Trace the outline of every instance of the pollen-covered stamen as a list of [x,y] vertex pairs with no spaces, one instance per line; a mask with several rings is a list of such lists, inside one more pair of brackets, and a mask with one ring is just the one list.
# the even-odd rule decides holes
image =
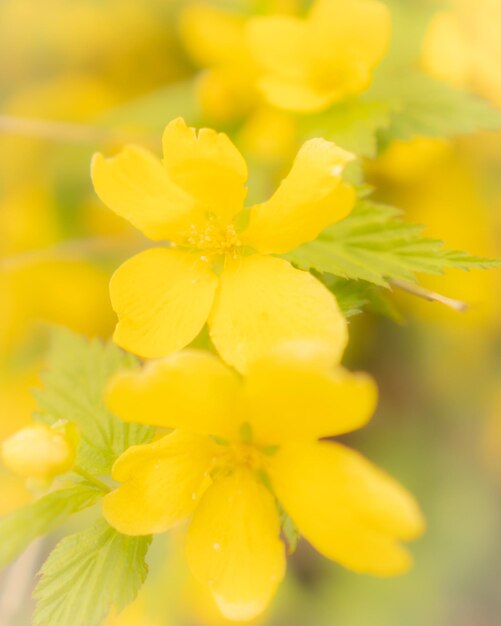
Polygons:
[[258,472],[265,469],[266,458],[262,451],[256,446],[252,444],[240,443],[232,443],[225,446],[221,453],[213,458],[213,468],[210,474],[231,473],[238,467],[245,467],[253,471]]
[[184,245],[201,251],[206,256],[221,255],[225,256],[228,255],[232,258],[238,257],[238,249],[241,245],[234,225],[230,224],[223,227],[217,224],[210,222],[202,228],[195,225],[191,225],[189,231],[185,236],[183,240]]
[[278,449],[274,446],[262,446],[255,442],[250,424],[246,422],[241,426],[239,441],[231,442],[220,440],[214,440],[220,447],[219,453],[215,455],[212,461],[212,466],[211,475],[232,473],[238,467],[244,467],[256,473],[261,474],[265,471],[270,458]]

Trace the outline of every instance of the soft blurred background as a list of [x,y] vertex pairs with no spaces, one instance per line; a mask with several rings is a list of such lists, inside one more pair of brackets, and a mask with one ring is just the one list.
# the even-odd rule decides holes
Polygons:
[[[161,127],[176,115],[229,132],[250,161],[253,195],[267,195],[287,167],[300,139],[296,117],[262,103],[255,88],[253,67],[242,40],[242,25],[250,14],[276,12],[302,13],[311,3],[299,0],[228,0],[203,3],[175,0],[0,0],[0,440],[28,422],[35,407],[31,394],[44,359],[49,326],[60,323],[89,336],[109,337],[114,323],[106,286],[114,268],[144,244],[125,223],[110,213],[93,194],[89,176],[89,159],[96,149],[110,153],[132,140],[159,151]],[[381,387],[381,402],[376,417],[366,429],[345,439],[399,479],[417,495],[428,521],[428,532],[414,547],[416,567],[404,577],[385,580],[356,575],[324,560],[302,542],[291,560],[287,578],[271,611],[258,622],[270,626],[495,626],[501,623],[501,272],[458,272],[422,281],[428,288],[469,303],[470,309],[462,314],[408,295],[394,294],[401,323],[365,313],[351,319],[351,343],[345,362],[349,367],[371,371]],[[501,144],[499,134],[480,133],[450,140],[422,137],[390,144],[378,158],[366,159],[363,166],[377,197],[403,208],[410,220],[427,225],[427,232],[450,246],[484,256],[501,256]],[[501,2],[497,0],[452,0],[448,2],[400,0],[390,3],[401,13],[424,15],[414,62],[433,76],[487,99],[501,108]],[[226,623],[186,571],[177,538],[158,538],[151,559],[152,574],[138,600],[120,616],[111,616],[105,626],[218,626]],[[34,575],[56,538],[38,542],[0,577],[0,625],[29,625]],[[22,481],[0,468],[0,516],[14,510],[33,497]],[[77,516],[64,531],[78,527],[82,520]]]

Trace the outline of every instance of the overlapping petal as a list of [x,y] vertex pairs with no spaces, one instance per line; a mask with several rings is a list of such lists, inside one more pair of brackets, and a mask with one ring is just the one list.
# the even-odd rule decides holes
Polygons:
[[374,68],[381,60],[387,49],[390,38],[391,26],[391,15],[387,6],[379,0],[315,0],[308,21],[308,33],[307,48],[313,63],[323,62],[327,66],[340,66],[361,65],[369,69]]
[[306,444],[284,444],[272,459],[270,466],[270,476],[277,496],[301,533],[319,552],[353,570],[380,575],[395,575],[403,572],[410,566],[411,557],[399,541],[417,538],[423,529],[423,520],[417,505],[412,496],[395,481],[358,454],[338,444],[323,442]]
[[318,138],[307,141],[298,152],[289,175],[284,179],[277,190],[269,200],[251,208],[249,225],[241,235],[241,241],[263,253],[284,253],[293,249],[305,242],[315,239],[325,227],[347,216],[354,205],[355,195],[351,187],[341,181],[344,166],[355,157],[331,142]]
[[306,339],[323,341],[333,360],[339,360],[347,343],[347,330],[346,321],[340,312],[334,297],[324,286],[309,273],[295,269],[287,262],[281,259],[254,254],[228,263],[220,279],[220,285],[209,321],[210,335],[222,358],[241,371],[245,371],[252,360],[284,341],[292,339]]
[[244,55],[243,36],[244,20],[241,16],[224,10],[216,6],[201,2],[195,2],[181,7],[179,23],[182,40],[190,55],[201,67],[208,67],[230,63]]
[[198,222],[201,216],[197,213],[194,200],[184,191],[170,180],[162,164],[153,154],[138,146],[126,146],[116,157],[106,158],[101,154],[96,154],[92,159],[91,173],[95,191],[103,202],[116,213],[130,222],[152,240],[178,240],[189,228],[190,224]]
[[155,358],[164,356],[182,348],[191,342],[199,333],[206,321],[212,306],[218,281],[208,264],[196,254],[173,249],[153,248],[136,255],[124,263],[114,274],[110,283],[111,302],[119,318],[114,337],[116,343],[129,351],[144,357]]
[[270,445],[288,441],[313,441],[320,438],[345,433],[361,427],[368,421],[375,409],[377,398],[377,388],[370,376],[363,374],[353,374],[339,367],[326,366],[323,358],[324,354],[323,345],[309,342],[291,342],[253,362],[249,368],[244,387],[244,400],[247,406],[254,436],[258,442]]
[[125,421],[155,425],[170,428],[181,428],[191,432],[210,435],[217,435],[224,438],[235,438],[242,421],[238,419],[240,382],[235,374],[215,357],[206,352],[191,350],[185,350],[161,360],[150,363],[142,370],[121,372],[112,381],[107,393],[107,404],[114,413]]
[[278,512],[273,498],[267,489],[247,469],[239,469],[229,476],[218,479],[204,494],[195,512],[187,537],[187,559],[194,576],[209,587],[222,613],[228,618],[236,620],[249,620],[261,613],[269,603],[285,573],[285,560],[284,547],[279,538],[280,528]]
[[113,479],[125,483],[103,498],[103,512],[108,523],[120,532],[130,535],[143,535],[164,532],[192,513],[201,494],[209,482],[208,473],[215,446],[210,439],[180,431],[175,431],[154,443],[132,447],[119,457],[113,468]]
[[333,93],[332,89],[326,90],[317,88],[310,79],[295,80],[278,75],[268,74],[259,79],[259,86],[269,102],[276,107],[287,110],[297,111],[304,113],[312,113],[324,110],[333,102]]
[[246,195],[247,166],[245,160],[226,134],[205,128],[198,130],[187,126],[183,118],[177,118],[167,125],[163,135],[164,164],[170,179],[186,192],[206,214],[209,218],[214,217],[228,224],[232,217],[243,208],[243,202]]
[[246,34],[250,50],[263,72],[259,82],[263,94],[272,104],[286,109],[307,112],[319,111],[344,98],[361,92],[368,86],[372,71],[386,51],[390,36],[390,14],[386,6],[377,0],[315,0],[310,13],[305,19],[282,16],[272,16],[255,18],[249,21]]
[[253,56],[265,72],[276,74],[283,78],[300,80],[306,76],[308,69],[306,63],[306,52],[305,48],[307,43],[305,21],[297,17],[282,15],[251,18],[246,25],[246,38]]

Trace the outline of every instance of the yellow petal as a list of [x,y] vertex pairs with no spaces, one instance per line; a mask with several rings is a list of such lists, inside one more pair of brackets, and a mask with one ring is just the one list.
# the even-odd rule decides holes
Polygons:
[[154,443],[132,447],[119,457],[113,468],[113,480],[125,483],[103,498],[103,513],[108,523],[120,532],[129,535],[142,535],[164,532],[192,513],[199,497],[207,485],[207,473],[210,467],[214,444],[207,437],[201,437],[180,431],[175,431]]
[[286,340],[299,339],[323,341],[334,362],[339,360],[347,343],[347,325],[332,294],[316,279],[310,273],[294,269],[286,260],[258,255],[252,255],[236,260],[226,266],[220,279],[220,285],[209,321],[210,335],[216,347],[224,360],[241,371],[245,371],[252,360]]
[[282,109],[307,112],[321,110],[327,107],[331,101],[330,93],[316,88],[311,79],[308,61],[306,21],[296,17],[286,16],[253,17],[247,24],[246,35],[250,50],[263,72],[258,81],[259,86],[266,99],[272,104]]
[[50,480],[59,474],[65,473],[71,469],[75,460],[75,447],[70,439],[66,434],[44,424],[32,424],[16,432],[2,443],[0,447],[0,456],[5,466],[14,473],[22,477],[30,477]]
[[377,398],[377,388],[372,378],[364,374],[352,374],[339,367],[325,366],[322,357],[322,345],[309,342],[290,342],[269,354],[257,359],[250,365],[244,386],[244,398],[249,411],[253,434],[260,443],[275,444],[285,441],[306,441],[345,433],[361,427],[368,421],[375,409]]
[[[330,65],[334,68],[347,68],[351,66],[362,65],[371,70],[383,57],[389,44],[391,29],[391,15],[387,6],[378,0],[316,0],[308,20],[307,48],[312,65],[323,63],[327,71]],[[350,74],[346,70],[344,73],[348,79]]]
[[[421,61],[425,70],[437,78],[451,83],[458,88],[464,89],[468,87],[468,81],[472,73],[473,67],[472,51],[465,32],[456,16],[449,11],[437,12],[430,21],[423,40]],[[476,50],[476,55],[481,51]]]
[[269,103],[281,109],[306,113],[312,113],[324,110],[333,102],[335,98],[331,89],[320,89],[311,82],[303,79],[296,80],[285,77],[270,74],[264,76],[259,79],[259,87]]
[[335,102],[366,89],[370,81],[372,70],[385,53],[390,38],[390,14],[384,4],[375,0],[317,0],[313,5],[310,15],[305,19],[282,16],[261,17],[250,20],[246,32],[249,48],[263,72],[258,84],[266,98],[274,105],[286,109],[307,112],[321,111]]
[[237,376],[218,359],[206,352],[191,350],[186,350],[149,364],[141,371],[125,371],[118,374],[112,381],[108,389],[107,403],[112,412],[127,422],[145,423],[170,428],[180,428],[193,432],[231,438],[237,435],[241,420],[237,420],[237,398],[240,388]]
[[187,537],[187,559],[194,576],[209,587],[222,613],[228,618],[235,620],[249,620],[265,611],[285,573],[285,562],[284,547],[279,538],[280,526],[277,509],[273,498],[267,489],[247,470],[239,470],[232,475],[218,479],[205,493],[196,510]]
[[302,79],[306,74],[308,70],[305,60],[306,32],[305,21],[297,17],[281,15],[264,17],[254,17],[247,22],[245,35],[251,52],[255,60],[265,72],[278,75],[283,78]]
[[354,157],[331,142],[318,138],[307,141],[299,150],[289,175],[284,179],[275,193],[269,200],[251,209],[249,226],[241,235],[242,242],[264,253],[282,253],[292,250],[302,243],[315,239],[321,231],[331,224],[345,217],[352,209],[355,199],[354,191],[340,180],[345,165]]
[[91,173],[95,191],[103,202],[116,213],[130,222],[152,240],[174,240],[182,238],[182,234],[188,230],[191,223],[196,219],[194,201],[180,188],[171,181],[159,159],[145,149],[132,145],[125,147],[116,157],[106,158],[101,154],[95,154],[92,161]]
[[171,179],[195,200],[198,207],[208,215],[217,217],[224,223],[229,223],[232,217],[242,209],[246,193],[247,167],[244,159],[227,135],[207,128],[199,129],[198,134],[195,128],[188,127],[181,117],[170,123],[165,129],[163,137],[164,164]]
[[165,356],[182,348],[192,341],[199,333],[206,321],[212,305],[217,284],[217,278],[208,265],[194,254],[173,249],[155,248],[143,252],[126,261],[114,274],[110,283],[110,293],[112,305],[119,318],[114,337],[116,343],[127,350],[144,357],[153,358]]
[[324,442],[307,444],[285,444],[270,460],[270,476],[276,495],[303,535],[319,552],[353,570],[378,575],[395,575],[406,571],[411,563],[410,554],[401,546],[400,541],[414,539],[422,533],[424,524],[420,511],[414,499],[402,486],[357,453],[338,444]]
[[245,54],[242,34],[245,22],[241,16],[201,2],[195,2],[181,8],[179,19],[180,33],[184,45],[193,59],[202,67],[209,67],[231,63]]

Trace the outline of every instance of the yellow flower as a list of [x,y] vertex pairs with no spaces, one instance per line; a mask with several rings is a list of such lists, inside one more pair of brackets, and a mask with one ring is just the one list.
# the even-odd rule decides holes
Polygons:
[[52,428],[44,424],[33,424],[18,431],[2,443],[1,454],[4,465],[15,474],[27,478],[52,479],[57,475],[69,471],[75,462],[75,443],[71,432],[67,432],[63,429]]
[[385,54],[390,38],[391,18],[387,7],[377,0],[316,0],[308,16],[304,19],[298,17],[279,15],[252,18],[247,25],[248,47],[264,73],[259,81],[262,92],[271,104],[285,109],[308,112],[320,111],[334,103],[364,91],[370,84],[372,72]]
[[425,69],[437,77],[443,79],[460,88],[470,89],[476,93],[488,99],[496,106],[501,106],[501,42],[499,36],[499,26],[501,18],[501,5],[498,0],[453,0],[450,10],[440,11],[432,19],[423,44],[423,62]]
[[346,216],[352,208],[355,192],[340,179],[343,169],[352,156],[324,139],[311,139],[299,150],[290,173],[270,199],[249,209],[243,209],[247,168],[244,159],[226,135],[207,129],[197,132],[177,118],[166,127],[163,138],[164,154],[163,163],[141,147],[129,146],[114,158],[106,159],[100,154],[94,157],[92,165],[93,182],[99,197],[113,210],[130,221],[150,239],[173,241],[172,248],[158,247],[144,251],[126,262],[115,273],[110,283],[111,302],[120,319],[113,337],[119,345],[144,357],[161,357],[185,347],[197,336],[207,321],[212,341],[225,361],[243,371],[251,359],[282,341],[290,339],[315,339],[324,341],[335,359],[339,359],[347,341],[346,323],[332,294],[310,274],[293,268],[287,261],[269,255],[284,253],[315,237],[328,225]]
[[197,78],[197,95],[204,115],[216,123],[232,123],[247,115],[253,107],[258,96],[255,84],[256,67],[246,47],[244,33],[245,21],[243,17],[206,3],[193,2],[184,6],[180,12],[179,27],[181,39],[189,55],[198,66],[205,69]]
[[164,532],[191,515],[186,541],[187,559],[193,574],[209,588],[223,614],[232,619],[250,619],[265,610],[285,572],[285,549],[280,537],[279,501],[301,533],[320,553],[356,571],[390,576],[407,570],[411,557],[399,542],[417,537],[423,530],[423,520],[414,499],[395,481],[357,454],[340,444],[318,439],[352,431],[367,423],[375,407],[377,392],[371,377],[331,367],[331,357],[320,342],[288,342],[252,363],[244,380],[208,353],[188,350],[149,364],[142,372],[122,372],[111,384],[108,397],[109,407],[124,420],[177,429],[154,443],[130,448],[114,463],[113,478],[123,484],[103,500],[104,515],[110,524],[124,534],[139,535]]
[[[195,64],[204,69],[197,78],[197,93],[202,111],[209,120],[219,124],[232,124],[251,114],[260,99],[256,84],[259,71],[258,65],[252,57],[245,34],[247,20],[245,16],[208,3],[195,1],[183,4],[179,17],[179,32],[183,45]],[[270,13],[279,12],[289,14],[297,13],[299,9],[297,0],[266,2],[266,11]]]

